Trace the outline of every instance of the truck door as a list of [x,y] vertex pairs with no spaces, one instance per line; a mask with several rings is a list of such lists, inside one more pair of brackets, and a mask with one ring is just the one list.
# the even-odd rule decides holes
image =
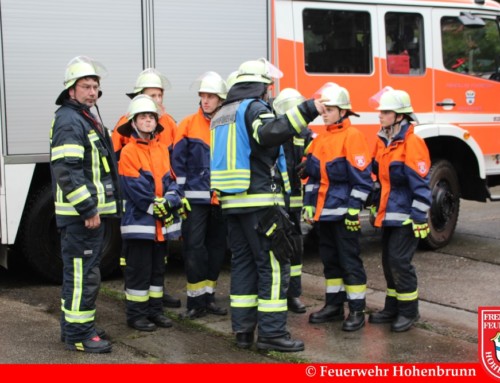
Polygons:
[[381,79],[383,87],[390,86],[395,89],[401,89],[407,91],[410,95],[415,112],[420,122],[432,121],[434,107],[432,90],[433,86],[433,77],[431,51],[432,53],[432,40],[430,20],[431,15],[430,8],[401,6],[378,6],[378,24],[380,28],[379,43],[381,47]]
[[464,12],[458,9],[444,9],[433,9],[433,26],[436,31],[434,35],[435,43],[434,47],[435,91],[435,99],[436,118],[441,122],[451,123],[469,131],[471,135],[478,143],[485,157],[487,174],[499,174],[500,168],[497,161],[493,160],[495,155],[500,153],[500,143],[497,132],[500,127],[500,110],[498,106],[498,96],[500,92],[499,72],[500,60],[500,40],[498,23],[494,15],[488,16],[486,12],[481,11],[481,16],[468,12]]

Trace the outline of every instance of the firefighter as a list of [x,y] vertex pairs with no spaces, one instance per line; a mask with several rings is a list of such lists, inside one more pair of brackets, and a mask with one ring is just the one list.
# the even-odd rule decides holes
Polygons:
[[232,253],[230,299],[232,328],[236,335],[236,345],[241,348],[250,348],[254,341],[254,330],[258,328],[257,349],[294,352],[304,350],[304,343],[300,340],[293,339],[287,329],[287,303],[286,296],[290,271],[290,256],[295,246],[290,240],[290,223],[284,210],[284,193],[289,187],[282,144],[294,136],[298,136],[323,109],[320,101],[308,100],[293,108],[280,118],[275,116],[269,103],[268,87],[273,83],[273,79],[282,77],[281,71],[266,60],[260,59],[241,63],[239,73],[222,107],[211,121],[211,187],[218,191],[222,209],[228,220],[228,242]]
[[63,264],[61,338],[69,350],[96,353],[111,352],[112,346],[110,342],[101,338],[104,334],[103,330],[97,331],[94,325],[96,310],[95,304],[101,282],[99,266],[107,217],[117,216],[121,210],[118,195],[119,186],[118,175],[110,137],[101,120],[90,111],[94,106],[99,114],[96,103],[102,93],[100,89],[100,80],[105,71],[104,67],[87,56],[77,56],[68,63],[65,74],[64,88],[55,103],[61,107],[56,110],[50,136],[52,185],[55,198],[55,212],[57,225],[61,233],[61,253]]
[[178,184],[185,196],[187,217],[183,220],[182,225],[183,259],[187,278],[187,311],[180,316],[184,319],[194,319],[208,314],[227,315],[227,309],[215,305],[215,296],[217,281],[225,257],[227,231],[225,219],[222,214],[219,202],[215,194],[210,188],[210,121],[221,105],[226,96],[227,91],[225,82],[217,72],[206,72],[192,85],[197,91],[200,98],[198,111],[182,120],[178,128],[174,144],[172,159],[172,166],[176,175]]
[[125,203],[124,215],[121,222],[121,231],[124,244],[126,265],[125,270],[125,285],[127,325],[140,331],[154,331],[157,326],[167,328],[172,326],[172,322],[163,313],[164,259],[166,252],[166,227],[173,223],[174,214],[181,205],[181,195],[176,184],[171,177],[170,160],[167,146],[160,141],[157,135],[163,128],[159,122],[160,108],[152,98],[146,95],[137,95],[130,103],[127,115],[128,122],[117,128],[119,133],[128,138],[128,144],[123,147],[119,164],[119,171]]
[[[303,245],[301,227],[301,212],[303,205],[303,186],[301,178],[298,173],[297,168],[302,162],[304,155],[304,150],[311,142],[313,135],[310,129],[304,129],[298,137],[294,136],[283,144],[291,190],[291,194],[285,194],[285,198],[286,208],[291,220],[294,224],[293,231],[297,238],[299,245],[299,249],[291,259],[290,278],[289,286],[287,294],[287,300],[288,310],[297,313],[306,313],[306,307],[300,299],[302,292],[301,276],[302,272],[302,267]],[[295,106],[303,102],[305,99],[296,89],[290,88],[284,88],[273,101],[273,108],[277,115],[282,115]]]
[[391,330],[397,332],[407,331],[419,319],[417,277],[412,261],[419,239],[424,239],[429,232],[427,217],[432,200],[429,182],[430,156],[424,140],[415,134],[412,121],[416,121],[408,92],[400,90],[389,89],[380,96],[380,103],[378,107],[381,126],[373,157],[373,171],[380,187],[378,193],[374,194],[372,212],[375,217],[374,226],[382,228],[382,264],[387,287],[384,309],[369,315],[369,323],[391,323]]
[[[176,129],[177,125],[172,116],[166,112],[163,103],[165,90],[171,89],[170,81],[161,72],[154,68],[147,68],[138,75],[133,91],[125,94],[131,99],[140,94],[145,94],[151,97],[159,105],[161,113],[159,118],[159,122],[164,129],[156,135],[169,149],[169,154],[171,154]],[[120,134],[117,128],[129,121],[126,114],[120,117],[116,124],[112,134],[112,138],[115,152],[119,161],[122,148],[130,139]],[[163,300],[164,307],[176,308],[181,307],[181,300],[169,294],[164,291]],[[176,222],[169,227],[167,235],[168,239],[176,240],[180,233],[180,222]],[[121,255],[120,262],[120,267],[125,268],[125,259]],[[127,250],[122,249],[122,254]],[[167,256],[165,256],[165,262],[167,262]]]
[[[311,314],[309,318],[309,323],[321,323],[343,319],[342,331],[355,331],[361,329],[365,323],[364,311],[366,304],[366,274],[360,254],[360,226],[359,213],[372,189],[370,154],[365,136],[356,128],[351,125],[349,116],[356,115],[352,110],[349,94],[346,89],[333,83],[327,83],[321,91],[321,97],[325,99],[325,112],[321,115],[326,126],[326,131],[319,134],[313,141],[307,154],[306,172],[309,176],[306,187],[304,203],[305,220],[319,222],[319,253],[323,263],[326,289],[324,308]],[[350,314],[344,319],[344,303],[347,299]]]

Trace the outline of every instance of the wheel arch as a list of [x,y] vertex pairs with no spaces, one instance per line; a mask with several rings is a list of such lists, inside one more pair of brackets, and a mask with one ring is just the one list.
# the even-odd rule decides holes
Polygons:
[[468,131],[452,124],[440,125],[423,124],[416,127],[415,132],[424,139],[427,145],[432,162],[437,159],[446,159],[452,164],[458,177],[460,188],[460,198],[484,202],[489,196],[485,181],[486,177],[486,173],[483,154],[481,149],[475,139],[469,135]]

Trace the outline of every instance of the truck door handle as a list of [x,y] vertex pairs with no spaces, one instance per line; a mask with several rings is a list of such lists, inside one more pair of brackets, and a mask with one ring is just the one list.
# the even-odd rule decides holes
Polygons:
[[443,107],[447,106],[451,106],[452,107],[456,106],[456,103],[452,101],[444,101],[442,102],[437,102],[436,105],[439,106]]

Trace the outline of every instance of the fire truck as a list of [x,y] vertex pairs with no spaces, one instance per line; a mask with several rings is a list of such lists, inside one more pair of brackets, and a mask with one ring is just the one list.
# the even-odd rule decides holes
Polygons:
[[[461,198],[484,202],[498,199],[488,189],[500,183],[500,106],[497,98],[500,93],[500,7],[497,2],[486,0],[385,0],[297,1],[293,0],[213,1],[185,0],[181,2],[152,0],[122,0],[118,3],[107,0],[43,0],[0,0],[0,264],[7,267],[10,256],[21,256],[30,267],[49,280],[60,282],[62,271],[58,234],[55,224],[49,162],[49,131],[55,108],[55,99],[62,89],[65,66],[74,56],[87,55],[103,63],[109,73],[101,81],[103,95],[99,102],[100,113],[106,125],[112,127],[127,108],[129,100],[124,93],[130,92],[139,71],[154,66],[167,76],[173,87],[165,93],[164,102],[167,110],[178,121],[198,108],[197,94],[189,85],[204,72],[212,70],[226,76],[247,60],[266,57],[281,69],[285,75],[272,88],[274,95],[287,86],[295,88],[309,98],[327,82],[336,82],[350,91],[353,108],[361,117],[352,119],[373,146],[378,128],[378,114],[375,109],[376,95],[386,87],[406,90],[411,96],[418,122],[415,132],[425,139],[432,158],[431,180],[433,202],[429,217],[431,233],[422,244],[432,250],[444,246],[451,240],[457,223]],[[118,221],[107,225],[101,268],[104,277],[117,269],[121,242]],[[310,126],[317,131],[324,129],[319,116]]]

